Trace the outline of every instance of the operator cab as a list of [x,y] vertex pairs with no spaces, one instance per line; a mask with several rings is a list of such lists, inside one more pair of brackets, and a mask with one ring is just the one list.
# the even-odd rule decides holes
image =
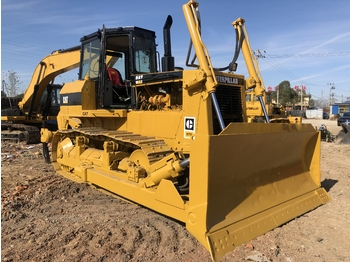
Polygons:
[[155,36],[155,32],[137,27],[123,27],[108,29],[104,28],[82,38],[81,39],[82,44],[81,57],[81,61],[79,73],[79,79],[83,80],[89,78],[94,81],[96,86],[97,108],[131,108],[135,103],[135,95],[131,86],[131,75],[153,73],[157,72],[157,65]]
[[50,102],[49,111],[48,115],[53,116],[57,116],[60,110],[60,92],[63,86],[59,84],[54,84],[49,86],[44,90],[44,91],[42,96],[40,100],[40,113],[42,113],[45,107],[45,104],[48,96],[50,96],[49,100]]

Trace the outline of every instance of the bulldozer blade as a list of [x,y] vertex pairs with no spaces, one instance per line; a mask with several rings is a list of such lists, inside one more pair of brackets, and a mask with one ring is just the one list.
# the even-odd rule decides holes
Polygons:
[[211,136],[196,134],[191,152],[190,176],[190,196],[192,209],[188,216],[190,222],[186,224],[187,229],[203,244],[208,248],[214,261],[218,261],[228,252],[232,250],[237,246],[253,239],[329,201],[330,197],[324,189],[320,187],[320,135],[310,124],[302,124],[276,123],[272,124],[260,123],[230,123],[219,135]]
[[350,125],[344,123],[341,125],[344,132],[346,134],[350,132]]

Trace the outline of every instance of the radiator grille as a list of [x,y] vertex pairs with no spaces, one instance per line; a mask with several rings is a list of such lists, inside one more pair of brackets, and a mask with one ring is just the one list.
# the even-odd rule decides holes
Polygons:
[[[243,122],[242,109],[241,89],[240,87],[220,85],[217,88],[215,93],[224,122],[225,126],[232,122]],[[221,130],[217,116],[213,105],[212,111],[213,109],[213,126],[214,134],[220,134]]]

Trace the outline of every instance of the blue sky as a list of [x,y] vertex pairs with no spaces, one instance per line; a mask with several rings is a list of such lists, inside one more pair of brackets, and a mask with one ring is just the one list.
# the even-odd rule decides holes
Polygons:
[[[334,96],[338,103],[350,96],[350,1],[346,0],[327,1],[323,0],[313,1],[309,0],[281,1],[274,0],[266,1],[249,0],[239,1],[218,0],[214,1],[198,0],[202,23],[202,37],[211,57],[214,67],[224,67],[231,61],[235,45],[235,33],[231,23],[239,17],[245,19],[252,49],[266,51],[265,57],[258,60],[265,87],[273,87],[285,80],[290,81],[292,86],[303,84],[315,99],[329,99],[331,82],[335,85]],[[172,54],[175,58],[176,66],[184,67],[189,41],[189,35],[182,11],[182,6],[186,1],[175,0],[171,1],[162,0],[96,1],[87,0],[83,1],[11,0],[1,0],[1,72],[13,70],[21,77],[23,91],[27,87],[36,66],[43,58],[54,50],[67,48],[78,45],[81,37],[95,31],[104,24],[107,28],[133,25],[156,31],[161,57],[164,53],[162,30],[167,15],[173,15],[173,24],[171,33],[172,41]],[[56,79],[56,83],[68,82],[77,79],[75,71],[60,76]],[[242,55],[239,56],[237,73],[247,75]]]

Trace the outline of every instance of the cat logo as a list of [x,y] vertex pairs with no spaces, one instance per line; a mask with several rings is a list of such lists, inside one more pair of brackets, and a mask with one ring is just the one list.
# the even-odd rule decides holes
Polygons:
[[142,84],[143,82],[143,75],[136,75],[135,78],[135,83],[138,84]]
[[184,137],[186,138],[190,138],[194,135],[195,131],[195,118],[193,117],[185,117],[184,120]]

